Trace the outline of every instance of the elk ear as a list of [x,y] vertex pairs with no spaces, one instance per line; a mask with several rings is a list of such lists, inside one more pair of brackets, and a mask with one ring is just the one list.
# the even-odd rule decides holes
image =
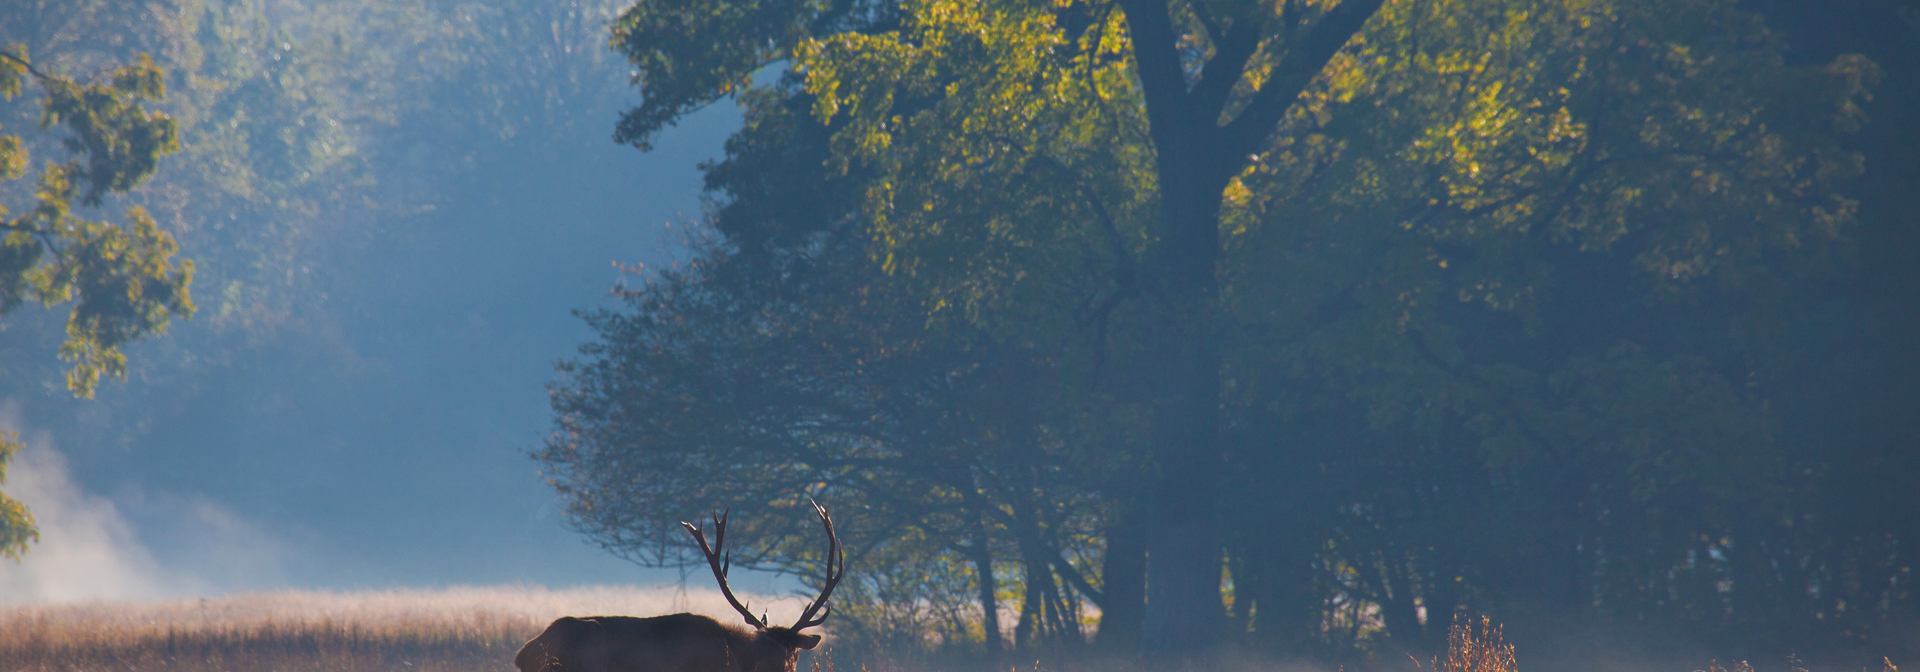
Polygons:
[[812,650],[819,644],[822,639],[820,635],[803,634],[798,637],[797,648],[804,650]]

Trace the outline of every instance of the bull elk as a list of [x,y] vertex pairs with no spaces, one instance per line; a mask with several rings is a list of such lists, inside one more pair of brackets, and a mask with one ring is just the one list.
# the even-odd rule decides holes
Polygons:
[[519,650],[514,661],[520,672],[794,672],[798,650],[816,648],[822,637],[800,631],[823,623],[831,611],[825,603],[844,573],[844,559],[830,515],[817,503],[813,505],[829,536],[826,579],[821,594],[807,606],[793,626],[770,625],[753,615],[731,592],[728,580],[731,553],[724,549],[727,514],[714,515],[715,533],[710,547],[701,527],[682,523],[703,552],[725,598],[753,629],[725,625],[708,616],[688,613],[648,617],[604,616],[559,618]]

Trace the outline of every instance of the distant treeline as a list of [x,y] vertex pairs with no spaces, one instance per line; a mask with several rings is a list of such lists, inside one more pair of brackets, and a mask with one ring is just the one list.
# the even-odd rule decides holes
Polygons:
[[[216,322],[215,343],[196,343],[168,356],[218,362],[282,329],[315,328],[337,260],[361,253],[401,216],[437,207],[460,192],[478,166],[542,160],[547,153],[562,152],[586,109],[611,119],[623,95],[618,57],[601,47],[613,2],[434,3],[339,0],[294,3],[263,0],[33,0],[0,6],[0,50],[81,84],[110,84],[116,69],[150,57],[164,95],[143,102],[174,125],[177,144],[133,190],[93,196],[79,215],[111,219],[128,205],[142,206],[196,263],[199,319]],[[24,140],[25,178],[0,181],[0,202],[16,217],[33,207],[41,163],[64,161],[90,141],[56,123],[41,129],[46,95],[32,86],[0,103],[0,127]],[[3,306],[9,337],[0,344],[0,395],[30,394],[45,381],[65,316]],[[166,377],[177,370],[171,363],[141,373]]]
[[[1288,657],[1441,649],[1455,615],[1492,614],[1523,647],[1575,631],[1757,660],[1829,655],[1850,665],[1914,655],[1920,608],[1913,570],[1920,531],[1920,86],[1920,9],[1892,0],[1819,3],[1640,0],[1389,0],[1277,104],[1257,91],[1285,85],[1317,38],[1371,3],[1007,2],[840,3],[636,3],[613,27],[645,96],[617,131],[634,145],[706,101],[735,95],[748,118],[707,173],[710,216],[684,262],[625,290],[628,308],[587,315],[598,333],[553,385],[556,431],[538,457],[590,537],[645,563],[685,562],[680,522],[731,506],[744,563],[814,576],[822,551],[804,517],[809,497],[831,506],[849,546],[852,573],[836,594],[834,633],[888,646],[991,650],[1090,646],[1156,652],[1155,634],[1198,623],[1224,646]],[[1165,110],[1204,104],[1199,136],[1271,109],[1273,127],[1178,170]],[[1189,234],[1171,219],[1188,181],[1218,179],[1212,234]],[[1193,614],[1172,607],[1183,584],[1211,594]],[[1137,41],[1151,23],[1179,41],[1170,51]],[[1188,89],[1155,103],[1171,76]]]

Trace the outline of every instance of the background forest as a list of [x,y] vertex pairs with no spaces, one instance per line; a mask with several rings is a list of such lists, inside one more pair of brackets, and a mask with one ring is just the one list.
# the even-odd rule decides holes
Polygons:
[[[583,345],[549,387],[554,433],[533,454],[578,532],[629,560],[672,568],[690,561],[678,522],[731,506],[743,564],[815,580],[824,547],[803,517],[809,497],[832,508],[850,553],[830,629],[841,641],[902,651],[1134,653],[1164,628],[1147,595],[1172,580],[1218,597],[1188,618],[1232,651],[1337,662],[1441,650],[1454,617],[1489,614],[1542,664],[1607,654],[1805,660],[1848,669],[1920,654],[1914,544],[1920,541],[1920,218],[1920,6],[1910,1],[1425,0],[1167,4],[1170,71],[1139,71],[1128,14],[1147,3],[883,2],[785,3],[99,2],[6,4],[0,41],[76,77],[153,58],[180,145],[146,182],[87,215],[118,222],[138,204],[193,262],[194,325],[133,349],[128,391],[72,407],[61,349],[67,308],[14,307],[0,320],[0,391],[28,416],[83,437],[137,436],[207,407],[289,404],[233,382],[267,374],[377,390],[398,374],[354,367],[365,352],[432,358],[447,399],[410,405],[369,434],[429,434],[416,423],[489,383],[488,358],[535,341],[478,320],[428,346],[398,345],[413,316],[444,310],[422,280],[485,269],[472,301],[579,305],[591,334],[559,314],[538,316]],[[705,173],[702,224],[678,241],[680,263],[631,276],[602,302],[626,239],[581,272],[533,245],[516,257],[478,257],[468,241],[528,222],[625,238],[638,206],[579,207],[637,182],[612,155],[678,151],[664,131],[683,119],[733,132]],[[1218,183],[1203,288],[1168,276],[1187,249],[1156,223],[1187,198],[1150,96],[1169,77],[1236,133],[1229,170],[1190,171]],[[41,130],[41,98],[17,95],[0,121],[36,157],[61,156],[58,130]],[[1207,408],[1208,451],[1169,460],[1168,407]],[[513,223],[488,216],[502,190],[553,194]],[[31,169],[0,193],[16,215],[37,197]],[[1306,70],[1300,60],[1357,7],[1370,8]],[[247,461],[228,435],[198,429],[213,460]],[[422,453],[419,468],[459,472],[461,446]],[[1158,367],[1169,352],[1212,373],[1199,384]],[[1224,79],[1211,64],[1235,57],[1250,65]],[[740,119],[685,116],[732,103]],[[1273,133],[1237,133],[1239,117],[1271,125]],[[1297,87],[1277,105],[1259,92]]]
[[1909,3],[1551,2],[927,2],[703,10],[704,3],[637,3],[614,26],[614,42],[635,64],[645,100],[622,118],[618,137],[639,147],[684,111],[732,95],[747,117],[707,176],[709,230],[691,262],[626,291],[628,306],[588,314],[600,337],[564,366],[554,396],[559,429],[540,455],[587,534],[645,563],[685,561],[673,525],[721,504],[752,521],[757,564],[817,578],[819,545],[793,523],[808,499],[833,502],[854,553],[837,632],[891,646],[1189,654],[1209,647],[1336,660],[1361,652],[1437,651],[1456,616],[1490,614],[1524,645],[1563,658],[1691,650],[1782,660],[1790,653],[1858,667],[1916,646],[1915,337],[1916,50],[1920,12]]

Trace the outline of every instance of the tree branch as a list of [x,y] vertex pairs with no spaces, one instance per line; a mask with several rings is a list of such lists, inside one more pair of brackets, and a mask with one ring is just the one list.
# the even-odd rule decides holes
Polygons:
[[1201,0],[1193,0],[1190,9],[1206,31],[1210,41],[1216,41],[1223,38],[1223,32],[1218,22],[1212,18]]
[[44,82],[51,78],[50,76],[34,67],[29,61],[22,57],[13,53],[9,50],[0,50],[0,56],[16,63],[36,78]]
[[1208,22],[1209,37],[1215,40],[1215,55],[1204,64],[1200,79],[1188,95],[1189,102],[1196,108],[1197,119],[1216,123],[1234,87],[1242,79],[1248,62],[1258,49],[1263,29],[1262,22],[1250,17],[1240,17],[1223,34],[1217,31],[1217,24]]
[[1050,550],[1051,561],[1056,571],[1078,590],[1104,611],[1109,609],[1105,592],[1092,586],[1086,578],[1057,552]]
[[1222,147],[1231,153],[1250,153],[1266,138],[1298,97],[1332,58],[1382,5],[1384,0],[1345,0],[1309,28],[1303,44],[1290,46],[1270,78],[1244,110],[1224,128]]
[[[1127,23],[1150,122],[1157,135],[1174,130],[1166,126],[1184,126],[1192,122],[1185,117],[1183,108],[1187,89],[1183,67],[1177,48],[1178,36],[1172,27],[1167,0],[1119,0]],[[1198,129],[1181,129],[1181,134]]]

